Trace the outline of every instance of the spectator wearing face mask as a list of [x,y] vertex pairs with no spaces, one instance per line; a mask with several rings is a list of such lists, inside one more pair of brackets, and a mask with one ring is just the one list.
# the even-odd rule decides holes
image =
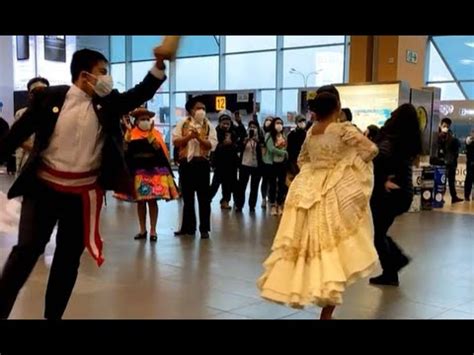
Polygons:
[[178,123],[173,133],[173,145],[178,148],[180,183],[183,200],[183,211],[181,228],[175,232],[175,236],[190,235],[194,235],[197,227],[194,202],[196,193],[198,199],[200,223],[199,228],[202,239],[208,239],[210,230],[210,214],[211,210],[210,187],[210,163],[209,159],[210,153],[218,144],[216,130],[206,116],[206,108],[199,97],[193,97],[186,103],[185,107],[189,115]]
[[247,137],[243,143],[243,149],[241,153],[241,163],[239,177],[239,184],[236,202],[236,211],[239,212],[243,209],[245,202],[245,194],[249,180],[251,181],[250,184],[249,206],[250,212],[254,212],[256,206],[258,195],[258,189],[261,178],[262,152],[261,147],[264,138],[260,135],[260,129],[257,121],[251,121],[248,126]]
[[121,194],[115,194],[115,197],[127,201],[137,203],[137,212],[140,231],[134,238],[136,240],[143,240],[147,238],[146,220],[147,206],[150,219],[150,239],[153,243],[157,241],[157,233],[156,228],[158,217],[158,200],[170,201],[179,198],[178,190],[174,180],[169,158],[169,152],[160,132],[154,128],[154,124],[151,120],[155,114],[145,108],[138,108],[131,113],[131,117],[135,117],[134,127],[127,130],[125,135],[127,163],[134,181],[133,188],[133,194],[129,195]]
[[273,119],[270,130],[265,137],[265,143],[266,151],[263,157],[263,161],[271,167],[271,173],[269,177],[269,202],[271,205],[271,215],[275,216],[283,214],[283,205],[286,192],[286,178],[288,154],[287,149],[287,140],[283,132],[283,122],[281,118],[277,117]]
[[457,203],[464,200],[457,196],[455,179],[459,155],[460,143],[451,130],[452,120],[449,118],[443,118],[439,127],[438,142],[438,161],[446,166],[447,175],[450,193],[452,199],[452,203]]
[[296,118],[296,128],[288,134],[288,172],[288,177],[289,181],[292,181],[294,177],[298,174],[299,170],[297,163],[298,156],[307,134],[306,127],[306,118],[299,114]]
[[[33,148],[34,140],[34,135],[32,135],[17,149],[16,154],[16,170],[19,171],[22,169],[25,163],[28,159],[29,155]],[[27,105],[30,105],[33,101],[35,93],[37,93],[46,88],[50,86],[49,82],[46,78],[40,77],[35,77],[29,81],[27,85],[28,95],[28,100]],[[15,121],[19,120],[24,113],[27,110],[27,106],[18,110],[15,114]]]
[[216,130],[218,143],[213,155],[213,159],[214,173],[211,185],[211,201],[217,193],[220,186],[222,186],[222,198],[220,201],[221,209],[231,209],[229,203],[237,185],[238,151],[239,136],[233,124],[230,111],[224,110],[218,113],[218,118],[219,124]]
[[[267,164],[263,159],[261,169],[262,178],[261,191],[262,202],[261,206],[264,210],[267,205],[267,200],[269,193],[269,179],[272,173],[271,168],[271,164]],[[270,130],[273,119],[272,115],[265,118],[263,125],[263,138],[261,148],[262,146],[262,156],[266,154],[265,136]]]

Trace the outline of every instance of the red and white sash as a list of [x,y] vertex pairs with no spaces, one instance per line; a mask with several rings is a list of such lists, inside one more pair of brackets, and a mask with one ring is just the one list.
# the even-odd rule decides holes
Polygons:
[[46,184],[56,191],[66,193],[70,193],[80,195],[82,199],[83,207],[84,242],[87,249],[100,267],[104,261],[104,257],[102,252],[103,244],[99,231],[99,222],[103,199],[103,191],[97,184],[98,171],[83,172],[79,173],[63,172],[54,169],[44,164],[43,164],[38,172],[38,177],[42,179]]

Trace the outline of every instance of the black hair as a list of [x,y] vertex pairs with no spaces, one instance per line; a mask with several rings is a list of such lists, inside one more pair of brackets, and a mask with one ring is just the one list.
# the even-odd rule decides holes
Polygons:
[[368,138],[372,141],[374,141],[378,135],[380,131],[380,129],[378,126],[374,125],[370,125],[367,127],[368,133]]
[[70,67],[71,74],[72,78],[72,82],[75,82],[83,71],[91,72],[94,67],[98,63],[102,61],[108,63],[108,61],[104,55],[100,52],[88,49],[83,49],[76,51],[73,55]]
[[185,107],[186,110],[189,114],[192,111],[197,103],[203,103],[204,105],[204,100],[203,95],[200,95],[192,97],[186,102]]
[[[274,117],[269,128],[268,132],[270,133],[273,140],[275,143],[277,135],[279,132],[276,131],[275,126],[278,120],[282,122],[282,126],[284,124],[282,119],[279,117]],[[284,131],[280,132],[283,133],[283,132]]]
[[220,116],[218,120],[219,124],[220,123],[225,120],[227,120],[231,122],[232,122],[232,118],[228,115],[226,114],[224,114]]
[[336,96],[337,99],[340,103],[340,95],[337,89],[334,85],[325,85],[320,87],[319,87],[316,92],[317,94],[318,95],[322,93],[330,93]]
[[452,124],[452,120],[448,117],[446,117],[441,120],[441,124],[445,123],[449,125],[450,127]]
[[45,78],[41,77],[36,77],[31,79],[30,79],[27,84],[27,89],[29,93],[30,90],[32,85],[38,82],[45,84],[48,88],[50,85],[49,81]]
[[407,103],[400,106],[391,113],[390,119],[386,121],[381,131],[390,138],[394,144],[395,150],[409,158],[415,158],[422,152],[422,134],[416,108],[411,104]]
[[352,122],[352,118],[353,118],[351,110],[348,108],[342,108],[341,111],[343,111],[345,114],[346,118],[348,122]]
[[339,101],[337,98],[337,96],[329,92],[324,92],[316,95],[315,99],[308,101],[309,109],[316,114],[316,118],[319,122],[326,119],[339,109]]

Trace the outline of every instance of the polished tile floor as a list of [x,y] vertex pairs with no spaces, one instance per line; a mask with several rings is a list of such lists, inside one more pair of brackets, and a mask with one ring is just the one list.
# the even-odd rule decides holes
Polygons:
[[[98,269],[88,254],[84,254],[77,284],[65,315],[65,319],[316,319],[320,310],[315,308],[300,311],[269,303],[260,299],[254,282],[262,271],[261,264],[268,253],[278,220],[259,208],[253,216],[246,210],[241,214],[220,210],[216,201],[213,205],[211,240],[201,240],[197,237],[175,238],[172,233],[179,224],[180,203],[176,202],[160,203],[159,239],[157,244],[133,241],[132,237],[137,231],[134,206],[114,200],[109,193],[108,206],[103,210],[102,233],[105,240],[106,263]],[[335,317],[339,319],[474,319],[474,227],[473,204],[463,203],[452,207],[446,206],[445,210],[406,214],[395,223],[391,233],[413,258],[413,262],[401,275],[401,286],[397,288],[381,288],[368,285],[365,280],[351,286],[345,294],[344,304],[336,310]],[[42,319],[45,286],[54,248],[54,237],[19,296],[11,317],[15,319]],[[16,239],[14,235],[0,235],[0,263],[3,264]],[[12,181],[7,176],[0,176],[0,190],[5,191]]]

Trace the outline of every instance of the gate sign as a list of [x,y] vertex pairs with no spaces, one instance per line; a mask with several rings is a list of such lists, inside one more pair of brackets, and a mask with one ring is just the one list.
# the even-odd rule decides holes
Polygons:
[[215,100],[215,104],[216,110],[217,111],[225,110],[226,108],[226,97],[224,96],[216,96]]

